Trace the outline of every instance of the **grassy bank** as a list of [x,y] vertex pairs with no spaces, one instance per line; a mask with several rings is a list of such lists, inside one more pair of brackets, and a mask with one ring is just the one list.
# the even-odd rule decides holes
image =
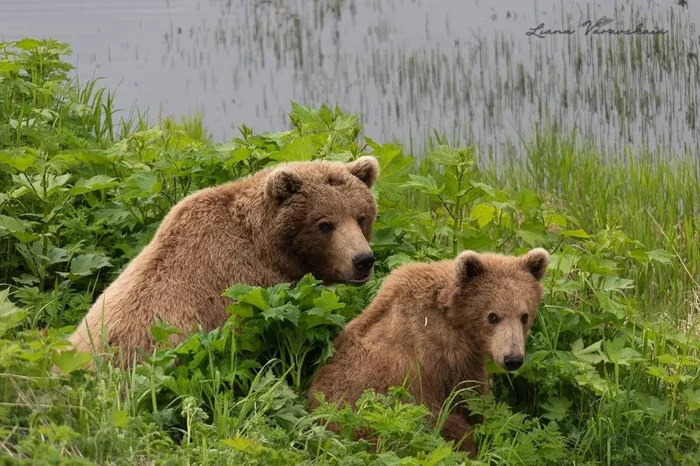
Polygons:
[[[526,159],[497,174],[479,168],[474,150],[438,144],[419,162],[403,153],[401,146],[357,139],[360,124],[357,117],[324,107],[313,109],[293,104],[288,131],[264,135],[242,126],[241,136],[225,144],[210,144],[200,123],[146,125],[144,119],[118,119],[111,94],[90,83],[81,87],[67,80],[69,68],[59,57],[69,49],[56,43],[26,41],[0,46],[0,375],[0,456],[6,464],[402,464],[431,465],[469,462],[433,431],[422,408],[402,401],[401,389],[383,397],[368,392],[355,413],[326,406],[310,414],[302,395],[314,370],[333,354],[332,338],[367,304],[389,271],[403,262],[448,258],[464,248],[518,253],[539,245],[553,253],[544,303],[530,339],[528,360],[514,377],[493,369],[494,396],[479,399],[460,392],[472,409],[488,419],[474,434],[481,449],[475,464],[697,464],[700,460],[700,339],[690,321],[698,309],[697,183],[691,162],[655,166],[640,159],[604,165],[594,149],[573,149],[568,138],[555,134],[535,139]],[[226,292],[238,299],[225,326],[212,332],[198,332],[173,349],[164,342],[173,330],[163,323],[151,331],[162,344],[145,362],[127,373],[101,362],[96,377],[81,371],[90,356],[63,352],[63,337],[79,320],[95,298],[150,239],[163,216],[178,200],[197,189],[235,179],[281,161],[327,158],[346,161],[368,153],[379,159],[382,173],[376,189],[380,210],[372,245],[378,258],[376,276],[363,288],[323,286],[312,278],[267,289],[236,286]],[[375,431],[380,440],[378,450],[325,430],[324,423],[337,421]],[[50,374],[52,363],[61,368],[61,375]]]
[[518,190],[533,189],[545,195],[550,203],[579,219],[581,227],[587,231],[618,230],[618,240],[628,241],[621,233],[651,250],[665,251],[674,257],[669,267],[625,267],[623,273],[636,281],[635,297],[641,301],[647,319],[666,319],[698,335],[700,303],[700,160],[695,153],[655,160],[648,154],[621,154],[615,158],[605,157],[593,147],[576,139],[576,135],[537,134],[526,146],[528,155],[524,160],[514,162],[498,176],[491,170],[493,182]]

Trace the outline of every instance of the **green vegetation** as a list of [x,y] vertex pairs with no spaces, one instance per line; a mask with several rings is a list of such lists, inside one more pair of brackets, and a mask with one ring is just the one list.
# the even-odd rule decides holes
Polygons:
[[[358,117],[324,107],[313,109],[293,104],[290,131],[262,135],[242,126],[240,137],[226,144],[210,145],[199,122],[147,127],[141,119],[116,120],[112,95],[91,83],[81,87],[66,78],[70,67],[59,58],[70,49],[55,42],[27,40],[0,46],[0,391],[0,453],[3,464],[314,464],[433,465],[469,462],[433,431],[422,407],[409,403],[401,387],[383,396],[368,391],[355,412],[326,405],[308,414],[303,393],[315,368],[333,354],[332,338],[369,302],[387,273],[402,262],[448,258],[464,248],[518,253],[542,245],[553,254],[544,303],[531,335],[527,362],[515,376],[493,368],[494,394],[479,399],[462,392],[454,394],[487,419],[475,433],[481,451],[474,464],[698,464],[700,460],[700,341],[695,317],[698,312],[698,168],[689,161],[655,165],[640,159],[606,166],[590,148],[580,151],[556,133],[536,139],[526,160],[496,174],[479,168],[472,148],[454,149],[439,142],[420,162],[403,154],[400,145],[358,142]],[[195,333],[175,348],[165,342],[172,329],[162,322],[151,330],[161,346],[140,365],[126,372],[100,361],[96,376],[82,370],[89,356],[64,351],[63,337],[79,320],[97,295],[146,244],[169,208],[193,190],[235,179],[280,161],[322,158],[348,160],[370,152],[380,160],[382,173],[376,189],[380,210],[372,244],[378,258],[376,276],[363,288],[323,286],[312,277],[266,289],[235,284],[225,293],[237,299],[227,323],[215,331]],[[323,426],[337,421],[375,433],[378,445],[353,441],[346,429],[336,436]]]

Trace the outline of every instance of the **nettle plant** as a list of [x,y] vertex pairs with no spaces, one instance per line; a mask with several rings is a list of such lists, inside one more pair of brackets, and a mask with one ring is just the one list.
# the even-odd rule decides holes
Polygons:
[[210,332],[199,331],[175,347],[170,347],[167,342],[168,335],[180,331],[166,325],[154,327],[152,332],[157,341],[161,342],[164,350],[155,352],[148,362],[154,366],[173,368],[175,383],[166,384],[177,395],[184,393],[197,380],[215,373],[239,393],[247,393],[258,370],[271,360],[278,360],[273,372],[280,377],[286,377],[292,388],[302,392],[313,370],[328,359],[334,352],[332,340],[350,319],[364,308],[366,301],[363,291],[349,286],[329,287],[308,275],[294,285],[286,283],[267,288],[255,287],[240,284],[232,286],[223,294],[235,301],[228,309],[231,316],[223,326]]

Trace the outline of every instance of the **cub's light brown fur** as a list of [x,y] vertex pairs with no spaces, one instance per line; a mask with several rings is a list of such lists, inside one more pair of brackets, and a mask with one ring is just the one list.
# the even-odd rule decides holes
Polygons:
[[[261,171],[247,178],[194,193],[175,205],[163,220],[153,239],[110,286],[99,297],[69,340],[80,351],[102,350],[102,328],[110,346],[119,347],[130,362],[141,350],[150,351],[154,343],[149,330],[157,316],[188,333],[200,323],[208,331],[222,324],[228,316],[225,309],[230,300],[221,296],[225,289],[237,282],[257,286],[271,286],[278,283],[296,281],[309,272],[327,282],[363,283],[371,272],[373,258],[369,244],[372,227],[376,217],[376,203],[370,189],[377,179],[379,168],[375,158],[366,156],[349,163],[319,161],[290,163]],[[357,265],[358,258],[364,260],[362,268]]]
[[[549,262],[548,252],[538,247],[521,257],[463,252],[455,260],[409,264],[396,269],[386,278],[373,302],[356,318],[351,321],[335,341],[336,351],[329,363],[319,369],[308,392],[311,408],[318,406],[314,393],[322,392],[327,401],[353,404],[368,387],[384,394],[390,386],[401,386],[406,379],[408,388],[417,401],[424,404],[437,414],[451,391],[461,382],[468,380],[482,382],[481,393],[489,391],[485,357],[490,354],[496,363],[508,369],[519,368],[524,356],[526,337],[535,318],[543,293],[541,281]],[[469,413],[457,408],[449,415],[442,431],[444,437],[458,442],[464,439],[460,446],[475,455],[476,451],[469,435],[476,419],[470,419]]]

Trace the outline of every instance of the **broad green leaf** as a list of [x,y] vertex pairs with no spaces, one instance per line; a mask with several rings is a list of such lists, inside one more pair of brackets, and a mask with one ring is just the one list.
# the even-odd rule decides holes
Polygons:
[[614,275],[606,275],[603,280],[602,286],[602,290],[609,293],[613,291],[620,291],[634,288],[634,281],[630,279],[625,279],[618,277]]
[[267,295],[266,297],[267,291],[259,287],[251,289],[248,293],[238,296],[238,301],[242,303],[247,303],[261,310],[265,311],[269,309],[269,305]]
[[237,302],[237,303],[232,305],[227,308],[232,314],[240,317],[244,319],[252,317],[255,313],[255,308],[249,304]]
[[248,451],[255,452],[260,450],[264,448],[258,441],[249,438],[241,437],[236,437],[229,439],[222,439],[221,442],[226,445],[238,451]]
[[74,279],[92,274],[95,270],[106,267],[111,266],[109,259],[101,254],[91,253],[77,256],[72,259],[70,265],[70,273],[59,272],[60,275],[73,279]]
[[448,166],[454,166],[458,165],[461,161],[460,155],[459,151],[447,145],[439,145],[436,150],[427,153],[426,156],[429,160],[434,161],[441,165]]
[[87,179],[81,179],[68,191],[72,195],[82,194],[98,190],[109,188],[117,185],[117,179],[109,177],[105,175],[97,175]]
[[648,374],[657,378],[666,379],[668,376],[668,372],[664,367],[656,366],[650,366],[646,368],[647,375]]
[[227,165],[235,164],[241,161],[246,160],[250,158],[252,151],[248,150],[250,149],[240,147],[236,149],[231,152],[231,156],[229,160],[227,160]]
[[585,365],[585,367],[581,367],[582,371],[574,376],[574,378],[580,385],[589,387],[599,396],[601,396],[608,392],[608,381],[602,378],[591,366],[584,363],[577,363],[580,365]]
[[688,388],[683,392],[687,399],[688,403],[688,410],[692,411],[700,409],[700,389],[694,389]]
[[4,163],[5,164],[10,166],[23,173],[29,168],[33,166],[35,162],[35,157],[31,154],[11,154],[7,152],[0,152],[0,164]]
[[66,350],[54,353],[51,359],[54,363],[64,374],[68,374],[72,372],[86,367],[92,359],[92,354],[88,352],[82,352],[72,349],[70,350]]
[[9,330],[19,325],[27,316],[27,312],[14,305],[9,299],[9,288],[0,291],[0,338]]
[[[527,214],[531,213],[535,209],[540,206],[540,202],[539,197],[536,192],[528,189],[518,191],[516,199],[517,201],[517,206]],[[553,223],[548,220],[546,221],[549,223]],[[564,222],[566,221],[564,218]]]
[[650,260],[655,261],[661,263],[668,264],[672,263],[673,255],[667,251],[660,249],[656,249],[651,251],[647,251],[647,254]]
[[231,142],[227,143],[223,143],[212,146],[212,149],[216,151],[216,152],[220,152],[224,153],[231,152],[235,150],[240,146],[234,142]]
[[623,335],[613,340],[606,340],[603,345],[603,348],[610,362],[622,365],[630,365],[628,364],[641,358],[641,354],[632,348],[625,347],[626,337]]
[[124,410],[115,410],[113,413],[113,426],[120,428],[126,428],[128,424],[128,412]]
[[301,313],[297,307],[290,303],[287,303],[279,307],[269,308],[262,312],[262,316],[267,320],[272,319],[280,321],[287,321],[291,322],[295,326],[299,325],[298,324]]
[[26,223],[22,220],[7,216],[3,215],[0,215],[0,229],[4,229],[11,233],[20,232],[26,232]]
[[0,60],[0,73],[6,72],[17,71],[21,70],[21,65],[18,63],[13,61],[7,60]]
[[48,260],[50,265],[66,262],[69,258],[69,252],[62,248],[54,247],[49,250],[47,254]]
[[292,109],[291,115],[294,115],[300,118],[301,122],[305,124],[317,123],[322,123],[321,119],[317,112],[307,106],[304,106],[292,101],[291,103]]
[[28,178],[24,176],[12,175],[12,178],[15,183],[28,189],[42,200],[46,200],[52,196],[55,192],[59,190],[67,183],[71,176],[71,175],[67,173],[59,176],[49,173],[44,177],[40,174],[32,176]]
[[657,360],[663,364],[675,366],[678,362],[677,358],[669,354],[664,354],[657,356]]
[[573,268],[579,260],[580,256],[575,254],[552,254],[550,257],[550,264],[549,268],[554,269],[566,274],[571,273]]
[[439,195],[444,188],[444,186],[438,186],[436,180],[429,174],[426,176],[417,175],[413,174],[409,174],[410,181],[405,182],[401,187],[406,187],[418,189],[421,192],[432,195]]
[[332,125],[332,130],[342,133],[346,133],[350,134],[354,132],[359,132],[360,128],[360,122],[358,116],[354,114],[345,114],[336,117]]
[[24,38],[14,43],[14,46],[22,50],[26,51],[30,51],[34,50],[38,48],[42,45],[42,41],[36,39],[28,38]]
[[470,214],[470,218],[476,220],[480,228],[482,228],[491,222],[495,219],[496,209],[492,204],[478,204],[472,207]]
[[182,330],[176,327],[169,325],[165,322],[160,321],[157,325],[150,327],[150,332],[156,342],[161,343],[165,343],[171,335],[176,335],[183,334]]
[[64,186],[69,180],[72,174],[67,173],[59,176],[47,175],[46,192],[46,197],[48,198],[60,188]]
[[244,284],[238,283],[228,288],[223,294],[223,296],[229,297],[233,299],[238,299],[242,295],[250,292],[254,287]]
[[496,190],[491,186],[481,182],[474,182],[473,181],[472,186],[479,189],[485,193],[492,197],[496,197]]
[[562,227],[566,227],[567,223],[567,220],[565,216],[558,214],[548,214],[546,215],[545,216],[545,222],[549,225],[556,225]]
[[546,236],[543,232],[530,230],[519,229],[515,231],[516,235],[520,238],[530,247],[540,247],[546,240]]
[[552,397],[554,398],[549,398],[547,402],[540,403],[540,407],[546,411],[543,417],[553,420],[561,420],[567,418],[567,413],[572,404],[571,400],[565,398]]
[[648,395],[640,392],[633,392],[632,390],[634,402],[638,407],[655,418],[660,419],[667,415],[670,408],[670,404],[668,400],[658,398],[652,395]]
[[329,313],[335,310],[342,309],[346,307],[345,303],[339,302],[339,298],[334,292],[327,290],[323,290],[320,297],[314,299],[314,305],[318,308],[322,310],[326,313]]
[[177,346],[177,349],[174,351],[178,354],[183,354],[194,353],[198,351],[201,346],[201,341],[199,335],[195,334],[188,338]]
[[649,256],[644,248],[635,248],[630,251],[630,256],[634,259],[638,261],[643,263],[648,261],[649,260]]
[[330,125],[333,121],[334,116],[333,113],[327,105],[323,104],[320,108],[318,112],[318,114],[321,119],[326,125]]
[[297,161],[306,161],[312,159],[313,156],[317,154],[318,147],[314,140],[317,137],[314,135],[310,135],[308,136],[300,137],[287,144],[280,150],[270,154],[270,159],[284,162]]
[[126,199],[139,198],[145,198],[157,193],[161,190],[161,183],[155,173],[149,172],[139,172],[129,177],[123,185],[122,184],[123,190],[122,197]]
[[578,238],[589,238],[589,235],[582,229],[577,229],[575,230],[562,230],[558,232],[563,236]]
[[431,452],[424,462],[420,462],[419,464],[427,466],[446,464],[448,464],[448,460],[451,456],[453,452],[451,445],[447,444],[444,444],[439,446]]
[[333,161],[346,162],[350,162],[353,158],[353,154],[349,151],[344,151],[342,152],[336,152],[330,153],[324,156],[324,160]]
[[603,340],[598,341],[585,348],[583,346],[583,342],[580,338],[572,344],[571,349],[572,355],[579,360],[588,364],[593,365],[605,360],[605,358],[601,353],[601,347]]

